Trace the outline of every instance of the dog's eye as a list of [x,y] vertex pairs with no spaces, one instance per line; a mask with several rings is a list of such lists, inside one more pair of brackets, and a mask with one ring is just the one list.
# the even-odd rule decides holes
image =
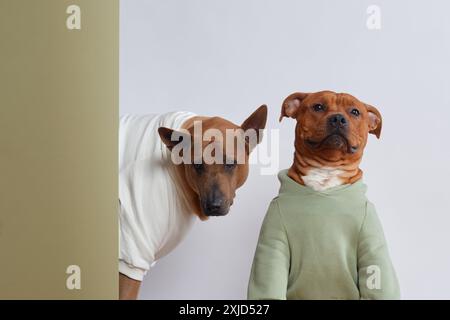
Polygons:
[[352,109],[351,112],[351,114],[355,116],[359,116],[360,115],[360,111],[357,109]]
[[325,111],[325,106],[321,104],[317,104],[313,105],[313,109],[316,113],[317,112]]
[[193,166],[194,168],[197,172],[201,172],[204,168],[204,167],[203,163],[197,164],[194,163]]
[[236,167],[236,163],[225,163],[224,166],[226,170],[232,170]]

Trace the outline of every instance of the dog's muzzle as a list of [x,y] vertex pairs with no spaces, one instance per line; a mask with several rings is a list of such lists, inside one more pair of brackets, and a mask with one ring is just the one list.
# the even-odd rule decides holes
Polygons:
[[226,215],[229,211],[230,205],[226,200],[221,193],[214,189],[210,194],[206,196],[206,198],[201,200],[202,209],[204,214],[208,216],[222,216]]

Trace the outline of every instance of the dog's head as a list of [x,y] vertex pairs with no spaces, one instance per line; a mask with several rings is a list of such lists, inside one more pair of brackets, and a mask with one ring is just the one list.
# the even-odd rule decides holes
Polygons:
[[[236,189],[243,185],[247,178],[249,170],[249,154],[262,138],[260,130],[265,128],[267,117],[267,108],[264,104],[253,113],[239,126],[229,121],[219,117],[213,117],[201,121],[201,127],[194,125],[185,132],[181,132],[162,127],[158,130],[162,140],[171,151],[182,156],[185,176],[189,187],[197,194],[203,215],[208,216],[222,216],[227,214],[233,202]],[[183,141],[188,143],[184,148],[179,144]],[[184,157],[187,153],[189,157]]]
[[331,162],[340,161],[341,164],[350,163],[362,157],[363,150],[366,144],[368,135],[370,133],[380,137],[382,122],[381,113],[374,107],[364,103],[349,94],[329,91],[323,91],[314,93],[293,93],[284,100],[281,111],[280,121],[285,117],[291,117],[297,120],[295,145],[297,150],[306,156],[315,157]]

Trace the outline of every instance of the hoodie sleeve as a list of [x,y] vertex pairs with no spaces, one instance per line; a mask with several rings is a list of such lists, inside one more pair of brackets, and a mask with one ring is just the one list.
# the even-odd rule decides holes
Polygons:
[[290,257],[290,253],[287,236],[285,230],[276,200],[272,200],[262,225],[252,267],[248,289],[248,299],[254,300],[259,299],[286,299],[286,295],[289,271]]
[[379,220],[374,207],[372,203],[367,203],[366,214],[360,232],[358,247],[358,282],[361,299],[385,299],[389,300],[396,299],[400,299],[400,291],[398,281],[392,264],[390,259],[388,250],[381,224]]

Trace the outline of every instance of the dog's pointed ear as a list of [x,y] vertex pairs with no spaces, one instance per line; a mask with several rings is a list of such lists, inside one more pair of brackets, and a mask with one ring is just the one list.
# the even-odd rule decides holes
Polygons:
[[172,151],[173,147],[180,143],[181,142],[186,141],[190,139],[190,135],[187,133],[178,131],[168,128],[164,127],[160,127],[159,129],[158,127],[158,132],[162,141],[167,147],[168,149]]
[[381,134],[382,124],[382,117],[380,112],[374,107],[370,105],[366,104],[365,105],[368,113],[369,121],[369,133],[374,134],[379,139]]
[[240,127],[244,130],[244,132],[248,130],[248,129],[252,129],[256,131],[257,139],[257,143],[260,143],[262,139],[262,135],[259,130],[263,130],[265,128],[267,120],[267,114],[268,110],[266,105],[262,105],[255,111],[242,123]]
[[305,93],[297,92],[288,96],[284,101],[281,108],[281,113],[279,119],[280,123],[284,117],[288,117],[293,118],[295,119],[300,108],[300,106],[302,102],[308,95],[308,93]]

